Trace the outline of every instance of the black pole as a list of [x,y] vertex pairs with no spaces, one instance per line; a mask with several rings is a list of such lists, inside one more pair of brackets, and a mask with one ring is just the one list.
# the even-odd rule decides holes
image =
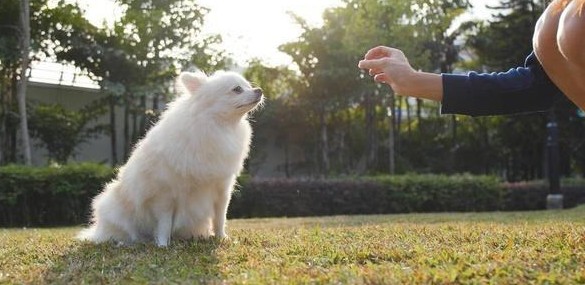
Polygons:
[[547,209],[563,209],[563,194],[561,193],[560,182],[560,173],[559,150],[558,137],[559,139],[558,125],[553,111],[551,111],[550,121],[547,124],[547,140],[546,144],[547,150],[547,167],[549,187],[549,193],[547,197]]

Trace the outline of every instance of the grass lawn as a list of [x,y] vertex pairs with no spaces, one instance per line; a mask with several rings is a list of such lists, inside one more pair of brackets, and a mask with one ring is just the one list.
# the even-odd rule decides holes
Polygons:
[[72,240],[78,228],[34,229],[0,229],[0,283],[15,283],[134,284],[138,283],[161,284],[222,284],[285,284],[294,283],[391,284],[420,283],[517,284],[566,284],[585,283],[585,205],[571,210],[511,213],[468,213],[396,215],[234,220],[228,222],[229,241],[176,241],[168,248],[161,249],[149,244],[119,248],[112,244],[92,245]]

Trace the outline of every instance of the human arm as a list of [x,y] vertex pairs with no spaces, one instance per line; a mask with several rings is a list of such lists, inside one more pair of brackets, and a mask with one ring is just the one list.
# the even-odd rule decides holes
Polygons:
[[370,75],[373,76],[375,81],[388,84],[398,95],[409,96],[436,101],[441,101],[443,96],[443,83],[440,75],[438,74],[417,71],[412,68],[403,52],[398,49],[382,46],[378,46],[368,51],[363,59],[358,64],[359,68],[368,70]]
[[376,81],[390,85],[397,94],[401,95],[441,101],[442,105],[441,112],[445,114],[461,114],[475,116],[509,114],[525,112],[543,111],[549,109],[553,103],[559,91],[542,70],[536,58],[532,55],[527,58],[525,67],[517,68],[504,73],[480,74],[473,72],[466,75],[436,74],[415,71],[408,62],[402,51],[387,47],[376,47],[367,52],[364,59],[358,63],[359,68],[367,69]]
[[532,54],[527,58],[525,66],[512,69],[506,72],[478,74],[472,71],[466,75],[443,74],[443,94],[441,113],[446,114],[461,114],[474,116],[510,114],[543,111],[548,110],[562,93],[550,80],[538,62],[535,56]]

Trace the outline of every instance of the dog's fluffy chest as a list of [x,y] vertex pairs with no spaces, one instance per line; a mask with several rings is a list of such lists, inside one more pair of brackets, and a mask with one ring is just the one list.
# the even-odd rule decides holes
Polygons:
[[204,125],[190,126],[186,126],[182,128],[175,128],[175,132],[166,136],[157,142],[161,158],[183,175],[196,176],[200,177],[221,176],[229,176],[238,175],[241,170],[243,161],[248,154],[251,137],[251,129],[248,122],[244,120],[242,122],[232,125],[223,125],[208,121]]

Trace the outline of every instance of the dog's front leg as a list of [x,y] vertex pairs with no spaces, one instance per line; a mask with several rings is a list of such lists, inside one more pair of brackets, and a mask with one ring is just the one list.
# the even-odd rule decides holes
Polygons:
[[157,246],[164,247],[168,246],[171,237],[173,213],[171,212],[161,212],[158,218],[155,236]]
[[214,205],[214,209],[213,228],[215,237],[223,239],[227,237],[225,231],[225,226],[227,211],[231,196],[231,192],[230,189],[221,189],[224,190],[220,192],[216,198]]

